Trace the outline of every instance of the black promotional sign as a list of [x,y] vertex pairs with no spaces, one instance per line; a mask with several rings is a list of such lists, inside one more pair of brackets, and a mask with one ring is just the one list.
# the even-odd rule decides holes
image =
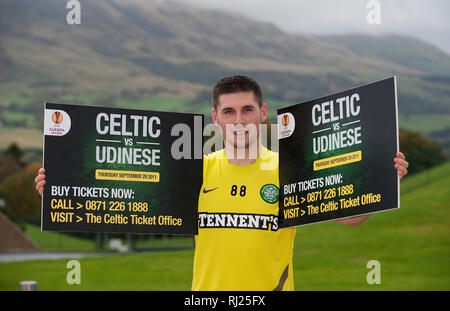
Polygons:
[[399,183],[393,160],[398,150],[398,136],[396,78],[387,79],[337,93],[278,110],[279,147],[280,209],[280,228],[296,226],[394,209],[399,207]]
[[114,232],[197,235],[197,211],[198,195],[202,182],[202,145],[203,115],[68,105],[46,103],[44,122],[44,164],[46,179],[42,201],[42,230],[90,232]]

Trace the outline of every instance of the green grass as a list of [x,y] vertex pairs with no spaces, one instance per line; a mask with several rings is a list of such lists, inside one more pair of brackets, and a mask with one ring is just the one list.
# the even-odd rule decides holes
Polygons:
[[[302,227],[297,229],[297,238],[294,252],[295,286],[297,290],[441,290],[450,290],[450,235],[448,223],[450,219],[450,162],[416,176],[408,177],[401,183],[401,209],[372,215],[366,223],[356,228],[344,226],[334,223],[324,223]],[[366,276],[369,271],[366,267],[367,262],[372,259],[379,260],[381,267],[381,285],[367,285]]]
[[[63,233],[47,231],[41,231],[40,227],[30,224],[26,224],[25,232],[38,246],[40,251],[65,252],[98,252],[95,241],[90,239],[76,237]],[[166,237],[165,240],[160,237],[155,237],[147,236],[147,238],[140,238],[135,240],[135,247],[144,249],[153,248],[166,248],[164,247],[172,248],[181,247],[185,248],[193,247],[193,237],[189,236],[182,236]],[[122,236],[122,244],[126,244],[126,238]]]
[[[354,228],[331,222],[298,227],[293,259],[295,290],[450,290],[450,236],[449,232],[450,208],[450,162],[414,176],[408,176],[401,182],[401,209],[374,214],[361,226]],[[0,264],[0,290],[17,290],[20,281],[28,279],[37,280],[39,290],[189,290],[192,278],[193,250],[181,251],[145,253],[84,258],[80,260],[82,285],[68,285],[65,280],[68,271],[65,267],[67,260],[41,260],[30,262],[8,263]],[[381,285],[368,285],[365,277],[369,271],[366,267],[368,260],[379,260],[381,267]]]
[[56,251],[79,252],[88,252],[95,251],[95,242],[91,240],[74,237],[63,233],[54,232],[46,231],[42,231],[38,226],[27,224],[25,231],[28,236],[36,243],[41,251]]
[[33,103],[33,102],[30,97],[30,94],[23,94],[11,95],[10,96],[11,92],[5,92],[5,94],[7,93],[10,95],[0,95],[0,103],[4,103],[8,105],[13,105],[17,107],[25,107]]
[[187,105],[188,101],[184,99],[177,97],[156,96],[151,98],[145,98],[141,100],[137,101],[133,101],[124,99],[120,99],[116,100],[116,107],[119,108],[129,109],[148,110],[160,111],[183,112],[191,112]]
[[38,282],[38,290],[168,290],[189,290],[192,278],[193,251],[187,251],[152,253],[141,253],[130,255],[113,255],[98,257],[87,257],[79,259],[81,270],[81,285],[69,285],[66,281],[66,275],[70,270],[66,268],[68,260],[42,260],[31,262],[0,264],[0,290],[18,290],[19,282],[25,280],[34,280]]
[[438,131],[443,130],[450,127],[450,115],[411,115],[409,116],[399,115],[399,127],[402,128],[411,130],[427,135],[434,131]]
[[34,128],[38,126],[38,123],[34,114],[21,112],[20,112],[7,111],[3,113],[3,117],[8,121],[15,122],[19,122],[23,121],[27,127]]
[[82,94],[84,95],[68,96],[63,98],[63,102],[60,103],[71,104],[80,104],[95,105],[96,101],[100,98],[99,97],[98,95],[90,95]]

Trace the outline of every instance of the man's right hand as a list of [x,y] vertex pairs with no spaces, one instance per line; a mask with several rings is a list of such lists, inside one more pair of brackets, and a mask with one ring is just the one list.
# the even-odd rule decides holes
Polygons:
[[36,187],[37,190],[42,197],[43,190],[44,190],[43,188],[45,184],[45,170],[44,168],[40,168],[38,172],[38,174],[35,179]]

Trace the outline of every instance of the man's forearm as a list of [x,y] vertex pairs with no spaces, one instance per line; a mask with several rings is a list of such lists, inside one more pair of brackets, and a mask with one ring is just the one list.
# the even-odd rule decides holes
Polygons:
[[358,226],[364,222],[369,218],[371,214],[366,214],[368,215],[364,215],[347,218],[343,219],[335,220],[336,224],[337,223],[343,224],[355,227]]

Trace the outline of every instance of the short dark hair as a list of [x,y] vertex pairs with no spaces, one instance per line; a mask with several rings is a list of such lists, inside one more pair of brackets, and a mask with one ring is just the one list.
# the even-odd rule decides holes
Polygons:
[[253,92],[256,101],[261,108],[263,101],[263,95],[260,87],[256,81],[249,77],[241,75],[233,75],[235,76],[225,77],[219,80],[214,87],[212,99],[214,109],[217,110],[219,103],[219,96],[223,94],[230,94],[242,92]]

